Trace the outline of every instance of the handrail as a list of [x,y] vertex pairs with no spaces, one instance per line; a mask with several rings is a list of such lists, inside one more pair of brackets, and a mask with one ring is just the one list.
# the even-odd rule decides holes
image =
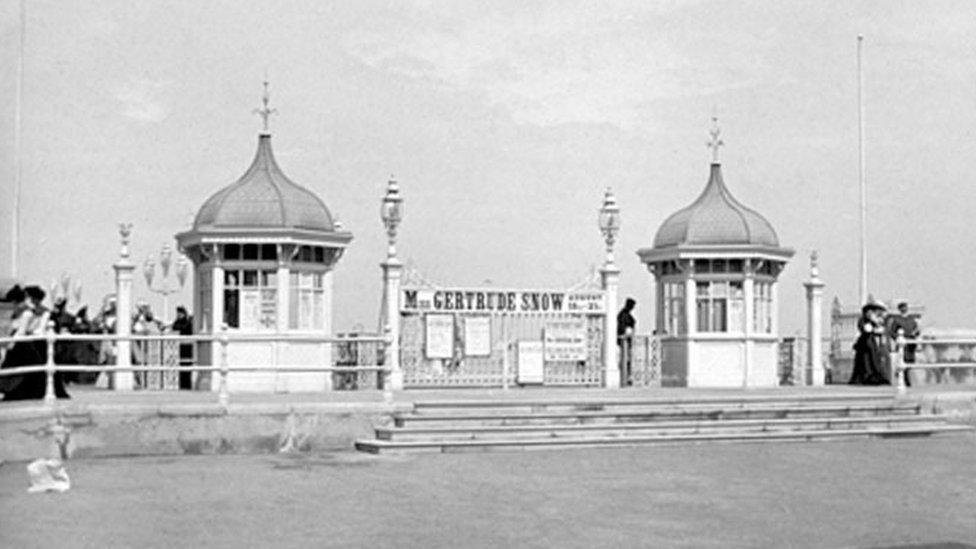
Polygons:
[[909,344],[918,347],[938,345],[971,345],[976,346],[976,338],[955,338],[927,339],[923,337],[909,338],[905,337],[903,332],[900,328],[895,339],[895,348],[892,354],[892,372],[897,393],[904,394],[907,390],[903,373],[909,369],[941,369],[946,370],[954,368],[976,368],[976,360],[952,362],[918,362],[907,364],[904,360],[904,351]]
[[[165,334],[131,334],[126,336],[115,334],[78,334],[65,333],[52,335],[55,341],[159,341],[198,342],[214,342],[221,340],[222,334],[173,335]],[[233,342],[297,342],[330,343],[369,342],[384,343],[388,341],[384,336],[327,336],[284,334],[232,334],[228,333],[227,340]],[[47,340],[50,335],[44,334],[0,337],[0,344],[33,341]]]
[[[10,337],[0,337],[0,345],[22,342],[41,341],[45,342],[47,359],[44,365],[29,365],[0,369],[0,378],[42,372],[46,374],[44,402],[51,405],[56,401],[54,377],[58,372],[109,373],[166,372],[177,370],[183,372],[214,372],[219,373],[218,404],[226,410],[229,402],[228,375],[232,372],[338,373],[376,372],[384,377],[384,392],[389,393],[389,377],[392,367],[377,365],[332,366],[286,365],[271,365],[228,364],[228,347],[231,342],[306,342],[326,344],[365,343],[385,343],[389,349],[390,340],[388,334],[381,336],[323,336],[284,334],[231,334],[225,330],[219,333],[190,335],[146,334],[119,335],[115,334],[60,334],[49,330],[44,334]],[[63,341],[103,341],[120,342],[172,341],[182,343],[210,342],[220,345],[220,365],[188,365],[170,366],[148,365],[57,365],[54,360],[55,343]]]

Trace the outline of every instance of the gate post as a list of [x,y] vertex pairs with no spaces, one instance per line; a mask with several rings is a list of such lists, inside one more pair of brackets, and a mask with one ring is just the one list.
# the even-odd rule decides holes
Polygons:
[[617,308],[617,293],[619,282],[620,269],[615,265],[613,249],[620,226],[620,211],[611,188],[607,188],[602,206],[599,211],[598,224],[605,241],[606,249],[606,260],[600,271],[601,275],[601,283],[605,298],[604,333],[603,352],[605,379],[605,388],[621,388],[621,382],[620,364],[618,360],[615,317]]
[[131,333],[131,301],[133,277],[135,266],[129,259],[129,239],[132,227],[132,223],[120,223],[119,230],[122,245],[118,262],[113,266],[116,274],[116,326],[115,335],[120,336],[116,341],[116,368],[126,368],[126,370],[114,372],[112,386],[114,390],[128,391],[133,389],[133,372],[127,368],[131,367],[131,341],[129,337]]
[[604,353],[605,387],[610,388],[621,388],[621,376],[616,337],[616,331],[615,312],[617,308],[617,298],[620,270],[612,264],[601,269],[601,277],[602,287],[605,293],[604,340]]
[[386,367],[390,369],[387,381],[391,390],[403,390],[404,377],[400,362],[400,331],[399,304],[400,284],[403,266],[397,259],[391,258],[381,264],[383,270],[385,306],[384,317],[384,329],[388,338],[387,342]]
[[806,289],[807,309],[808,363],[810,370],[810,376],[803,375],[803,385],[825,385],[825,374],[822,361],[822,297],[825,284],[819,277],[818,258],[817,251],[812,251],[810,258],[810,279],[803,283]]
[[397,229],[403,217],[402,199],[396,179],[392,175],[388,182],[386,193],[381,203],[381,217],[387,232],[388,246],[386,259],[382,264],[384,283],[384,308],[381,329],[389,327],[386,358],[387,362],[385,366],[390,370],[387,380],[390,390],[403,390],[404,378],[400,362],[400,339],[399,304],[400,284],[403,267],[401,262],[397,259],[396,249]]

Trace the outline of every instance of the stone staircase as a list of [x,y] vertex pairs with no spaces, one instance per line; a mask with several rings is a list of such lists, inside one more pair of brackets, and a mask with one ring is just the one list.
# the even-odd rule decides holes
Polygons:
[[468,400],[415,402],[412,411],[392,414],[390,425],[375,427],[375,440],[357,440],[354,447],[363,452],[448,452],[568,448],[726,441],[806,441],[860,438],[924,436],[971,431],[970,426],[949,424],[944,416],[924,412],[918,403],[894,399],[889,395],[825,395],[726,395],[685,398],[528,399]]

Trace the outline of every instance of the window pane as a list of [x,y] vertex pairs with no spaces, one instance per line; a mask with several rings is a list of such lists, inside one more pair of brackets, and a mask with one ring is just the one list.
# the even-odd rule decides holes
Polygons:
[[258,244],[245,244],[243,247],[243,260],[256,260],[259,258],[258,253]]
[[239,315],[238,292],[237,290],[224,290],[224,310],[223,321],[231,328],[239,328]]
[[709,296],[709,283],[705,282],[697,282],[696,284],[697,294],[700,298]]
[[696,273],[710,273],[710,261],[703,259],[698,259],[694,261],[694,269]]
[[277,260],[277,249],[276,245],[272,244],[263,244],[261,247],[261,260]]
[[289,324],[288,322],[289,329],[298,329],[299,325],[298,319],[299,317],[299,310],[298,305],[299,301],[298,297],[300,289],[297,286],[297,274],[292,272],[292,285],[289,292]]
[[317,263],[324,263],[324,248],[318,246],[314,248],[314,261]]
[[257,287],[258,283],[258,272],[254,270],[244,270],[243,273],[243,285],[246,287]]
[[226,260],[236,260],[240,259],[240,246],[237,244],[225,244],[223,247],[223,258]]
[[713,331],[722,332],[727,332],[727,299],[717,299],[712,301],[713,310],[712,315],[713,325]]
[[699,332],[706,332],[710,331],[710,321],[709,301],[706,299],[699,299],[697,302],[697,327]]
[[239,275],[239,271],[225,271],[224,276],[224,284],[225,288],[234,288],[238,286]]
[[276,271],[267,270],[262,272],[261,286],[264,287],[273,288],[277,287],[277,275]]
[[323,309],[324,293],[321,291],[315,291],[313,295],[314,297],[312,306],[313,308],[312,328],[319,330],[324,327],[323,316]]
[[323,283],[324,275],[320,273],[313,274],[313,287],[318,289],[323,287]]

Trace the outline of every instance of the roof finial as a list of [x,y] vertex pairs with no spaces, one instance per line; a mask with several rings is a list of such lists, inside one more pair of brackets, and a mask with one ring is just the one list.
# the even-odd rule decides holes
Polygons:
[[262,99],[263,107],[259,109],[254,109],[252,113],[261,115],[263,122],[263,134],[270,134],[269,127],[269,118],[271,114],[276,114],[278,110],[269,108],[268,104],[270,99],[268,87],[269,83],[266,77],[263,83],[264,89]]
[[717,115],[713,113],[712,120],[712,129],[709,130],[710,140],[706,144],[712,151],[712,164],[719,164],[719,147],[723,146],[724,142],[719,138],[720,130],[717,120]]

